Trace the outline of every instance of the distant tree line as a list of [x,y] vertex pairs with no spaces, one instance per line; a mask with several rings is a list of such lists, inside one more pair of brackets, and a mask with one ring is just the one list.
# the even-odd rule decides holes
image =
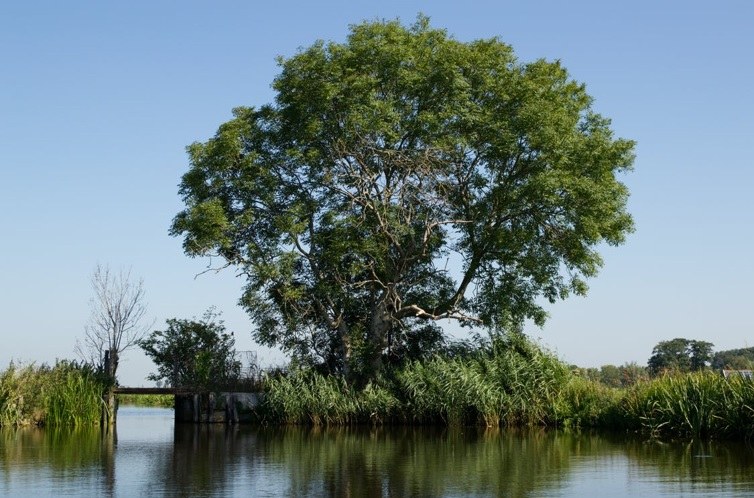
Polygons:
[[651,375],[656,376],[666,372],[678,372],[682,373],[700,371],[711,368],[717,370],[722,369],[745,370],[754,368],[754,348],[748,348],[736,349],[714,352],[714,344],[710,342],[680,338],[676,338],[671,340],[659,342],[654,348],[648,363],[648,370]]
[[646,367],[640,365],[635,362],[631,362],[618,366],[610,364],[604,365],[599,368],[583,368],[572,366],[573,372],[577,375],[591,381],[598,382],[610,387],[629,387],[641,380],[647,380],[649,375]]
[[657,377],[665,373],[685,373],[711,370],[754,370],[754,347],[727,350],[714,352],[714,344],[706,341],[677,338],[671,340],[661,341],[654,347],[646,367],[633,362],[618,366],[610,364],[603,365],[598,368],[586,368],[572,365],[571,369],[577,375],[591,381],[599,382],[610,387],[629,387],[641,380],[646,380],[652,377]]
[[712,369],[724,369],[745,370],[754,369],[754,347],[749,348],[733,349],[715,353],[712,359],[711,363]]

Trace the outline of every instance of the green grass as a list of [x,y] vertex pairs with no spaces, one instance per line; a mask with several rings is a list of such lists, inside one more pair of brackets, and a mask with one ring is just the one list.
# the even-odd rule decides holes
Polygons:
[[[304,424],[318,426],[333,426],[355,424],[435,424],[452,426],[473,425],[491,427],[552,427],[621,429],[663,439],[751,439],[754,435],[754,381],[736,377],[726,380],[718,373],[710,371],[666,376],[639,382],[627,388],[614,388],[574,374],[555,356],[523,337],[516,335],[498,339],[474,352],[454,357],[437,356],[425,362],[412,362],[390,371],[359,389],[337,377],[321,375],[310,369],[295,369],[266,381],[264,401],[256,411],[257,421],[272,424]],[[0,374],[0,426],[46,425],[51,426],[87,426],[100,422],[103,393],[107,386],[91,367],[60,360],[52,367],[45,365],[10,366]],[[142,406],[173,406],[173,395],[121,396],[120,403]]]
[[410,363],[370,383],[363,390],[356,390],[339,378],[323,376],[310,370],[296,370],[268,381],[265,400],[258,412],[265,422],[276,424],[340,425],[361,423],[384,424],[392,423],[457,425],[478,425],[490,427],[533,427],[598,428],[636,432],[655,438],[672,439],[754,438],[754,381],[738,378],[724,379],[719,373],[709,371],[644,380],[626,388],[609,387],[599,382],[575,375],[553,355],[521,336],[512,336],[498,341],[469,355],[452,358],[438,356],[427,361]]
[[266,396],[261,411],[263,419],[272,423],[295,424],[334,425],[358,423],[437,423],[451,425],[522,426],[555,425],[558,417],[555,407],[558,395],[569,380],[570,374],[565,365],[552,355],[519,335],[501,339],[471,355],[459,358],[436,357],[426,362],[413,362],[370,383],[363,390],[356,390],[341,379],[321,375],[309,370],[293,370],[286,375],[269,380],[266,387]]
[[754,432],[754,382],[738,377],[726,379],[716,372],[707,371],[687,374],[668,375],[648,382],[639,384],[627,392],[623,400],[622,407],[629,425],[653,436],[664,438],[703,439],[716,438],[750,438]]
[[170,394],[152,394],[144,395],[122,394],[117,395],[118,402],[122,405],[145,407],[155,407],[174,408],[174,395]]
[[0,426],[46,425],[55,426],[77,426],[98,423],[101,417],[102,397],[106,385],[92,368],[72,362],[60,361],[52,367],[45,365],[37,366],[33,364],[19,367],[12,363],[0,376]]

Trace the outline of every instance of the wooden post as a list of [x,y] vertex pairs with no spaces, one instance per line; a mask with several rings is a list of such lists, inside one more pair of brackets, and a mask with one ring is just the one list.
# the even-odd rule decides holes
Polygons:
[[224,397],[225,401],[225,424],[234,424],[238,422],[238,416],[236,406],[236,397],[235,393],[225,393]]
[[237,408],[236,397],[235,393],[229,395],[231,406],[231,422],[235,424],[239,423],[238,422],[238,415]]
[[104,357],[104,371],[108,378],[108,385],[106,390],[103,394],[103,402],[101,422],[103,426],[112,426],[115,424],[116,420],[117,407],[115,395],[113,391],[114,387],[114,381],[111,370],[112,366],[112,359],[109,350],[106,350]]
[[215,397],[213,392],[209,392],[207,396],[207,423],[211,423],[213,418],[215,405]]

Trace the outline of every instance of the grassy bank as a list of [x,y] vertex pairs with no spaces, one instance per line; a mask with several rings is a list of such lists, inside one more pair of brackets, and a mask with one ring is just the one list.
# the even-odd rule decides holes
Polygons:
[[502,340],[462,357],[438,357],[423,363],[411,363],[393,371],[361,389],[347,385],[342,379],[320,375],[310,370],[294,370],[268,381],[265,400],[259,411],[262,421],[275,424],[339,425],[364,423],[383,424],[422,424],[506,426],[529,426],[618,429],[666,439],[721,438],[749,438],[754,436],[754,382],[739,378],[727,379],[712,371],[664,377],[643,381],[627,388],[614,388],[576,375],[554,356],[521,336]]
[[147,407],[153,407],[174,408],[174,395],[170,394],[158,394],[140,395],[118,394],[117,398],[120,405]]
[[620,407],[629,426],[639,429],[648,434],[665,438],[751,438],[754,434],[754,381],[738,377],[726,379],[716,372],[707,371],[682,375],[667,376],[644,383],[639,384],[624,394]]
[[[385,372],[381,377],[358,389],[339,378],[319,374],[310,369],[294,369],[266,380],[263,404],[257,409],[258,422],[273,424],[344,425],[355,424],[398,424],[477,425],[492,427],[549,427],[618,429],[664,439],[749,439],[754,437],[754,381],[737,377],[726,379],[712,371],[667,376],[639,382],[627,388],[610,387],[577,374],[550,353],[522,336],[500,338],[476,350],[450,356],[438,356],[423,362],[412,362]],[[101,395],[106,386],[90,367],[63,361],[52,367],[29,365],[21,367],[11,364],[0,376],[0,426],[44,425],[55,426],[82,426],[99,423],[102,404]],[[173,395],[134,396],[122,395],[119,403],[143,406],[173,406]]]
[[295,370],[267,382],[266,395],[261,411],[263,419],[273,423],[306,424],[398,423],[505,426],[557,425],[560,418],[559,399],[573,377],[568,368],[553,355],[520,336],[499,339],[477,351],[455,357],[439,357],[423,362],[413,362],[387,373],[379,379],[358,390],[346,384],[342,379],[320,375],[308,370]]
[[46,425],[53,426],[79,426],[98,423],[100,421],[102,402],[101,398],[105,385],[92,368],[72,362],[60,361],[52,367],[45,365],[29,365],[21,367],[11,364],[4,372],[0,373],[0,426]]

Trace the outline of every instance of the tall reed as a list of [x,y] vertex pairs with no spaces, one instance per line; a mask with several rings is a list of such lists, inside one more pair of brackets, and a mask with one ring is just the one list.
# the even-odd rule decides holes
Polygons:
[[279,423],[326,425],[366,422],[376,423],[399,422],[437,423],[453,425],[480,424],[492,427],[502,425],[557,425],[558,413],[556,408],[560,394],[571,374],[556,357],[519,335],[496,339],[476,352],[459,357],[438,357],[422,362],[413,362],[374,380],[361,390],[356,390],[341,378],[323,376],[312,371],[297,369],[268,382],[265,401],[261,411],[265,420]]
[[413,420],[423,423],[441,421],[448,424],[476,423],[482,419],[486,425],[498,425],[506,404],[506,394],[484,368],[491,366],[475,360],[436,358],[425,363],[415,362],[398,372],[397,378],[405,400],[407,413]]
[[626,390],[607,386],[598,381],[587,379],[572,375],[560,393],[554,406],[555,416],[555,425],[560,427],[577,428],[604,428],[617,429],[625,427],[624,418],[620,410],[620,404]]
[[709,371],[688,374],[668,375],[636,386],[628,391],[622,403],[622,407],[630,425],[654,436],[665,438],[704,438],[751,437],[754,433],[754,382],[740,377],[726,379],[718,373]]
[[102,402],[101,397],[106,385],[91,367],[67,361],[58,361],[54,367],[30,364],[21,368],[12,363],[0,376],[0,425],[4,426],[17,425],[83,425],[97,423],[100,419]]
[[555,408],[558,398],[570,375],[564,364],[554,356],[519,334],[494,338],[489,345],[466,357],[450,359],[438,357],[426,363],[413,362],[397,374],[411,418],[421,421],[432,421],[438,418],[451,425],[483,423],[488,426],[508,425],[523,426],[554,424],[557,418]]
[[46,397],[46,412],[45,424],[50,425],[69,425],[76,426],[99,422],[103,405],[102,396],[104,385],[97,377],[96,373],[88,366],[80,366],[73,363],[59,362],[51,372],[51,380]]
[[358,409],[355,392],[341,378],[325,376],[309,370],[295,369],[287,374],[268,381],[262,416],[268,420],[291,424],[340,425],[356,421]]
[[498,338],[475,351],[455,357],[438,356],[423,362],[412,362],[372,381],[363,390],[356,390],[340,378],[324,376],[310,370],[295,370],[268,382],[265,400],[260,411],[264,420],[273,423],[327,425],[404,422],[447,425],[586,427],[629,430],[660,438],[754,438],[754,381],[738,377],[726,379],[717,373],[708,371],[641,381],[628,388],[615,388],[575,375],[556,357],[519,334]]

